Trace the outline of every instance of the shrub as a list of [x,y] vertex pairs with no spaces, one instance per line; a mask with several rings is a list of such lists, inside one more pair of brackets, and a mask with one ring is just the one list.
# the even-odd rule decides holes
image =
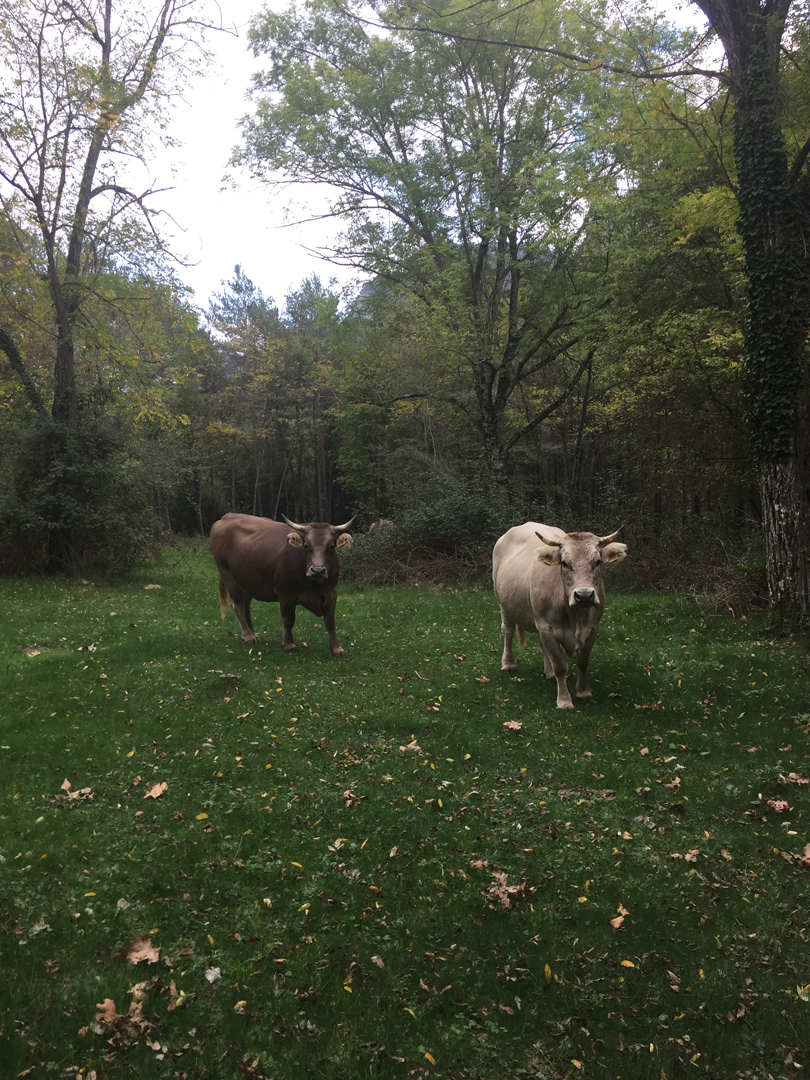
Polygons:
[[18,432],[4,454],[4,481],[0,496],[0,569],[8,573],[76,572],[85,574],[120,573],[129,570],[155,544],[160,526],[149,505],[145,490],[137,481],[134,463],[127,457],[120,434],[113,427],[94,420],[85,420],[69,429],[48,418],[39,418]]

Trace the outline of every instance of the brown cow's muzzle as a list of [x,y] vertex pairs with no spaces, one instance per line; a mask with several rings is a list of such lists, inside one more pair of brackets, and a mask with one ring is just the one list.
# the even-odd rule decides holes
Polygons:
[[328,572],[326,567],[321,565],[312,565],[307,568],[307,576],[317,578],[324,579],[328,577]]

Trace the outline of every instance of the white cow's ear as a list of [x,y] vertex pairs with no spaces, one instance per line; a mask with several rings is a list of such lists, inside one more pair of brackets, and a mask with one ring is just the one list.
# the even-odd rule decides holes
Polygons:
[[542,543],[537,550],[537,554],[538,560],[549,566],[554,565],[560,561],[560,548],[556,546],[553,547]]
[[605,562],[612,563],[619,561],[626,556],[627,544],[615,542],[606,546],[603,550],[603,557]]
[[351,546],[353,542],[353,538],[351,534],[347,533],[342,533],[338,539],[335,546],[339,548],[346,545]]
[[293,531],[287,534],[287,541],[290,546],[298,547],[302,546],[303,542],[301,535],[297,531]]

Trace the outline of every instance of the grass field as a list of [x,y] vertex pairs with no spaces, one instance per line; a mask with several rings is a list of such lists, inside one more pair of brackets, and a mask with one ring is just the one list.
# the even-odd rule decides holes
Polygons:
[[611,593],[591,667],[594,701],[560,713],[535,641],[517,656],[517,674],[500,673],[499,611],[490,590],[343,590],[338,605],[338,632],[348,659],[332,661],[324,628],[299,608],[298,654],[283,653],[278,606],[255,605],[259,647],[243,646],[234,615],[220,623],[213,563],[204,549],[168,553],[162,567],[122,584],[27,580],[1,581],[0,709],[0,1077],[167,1078],[382,1078],[741,1077],[781,1080],[810,1070],[810,724],[807,646],[760,621],[712,617],[684,598]]

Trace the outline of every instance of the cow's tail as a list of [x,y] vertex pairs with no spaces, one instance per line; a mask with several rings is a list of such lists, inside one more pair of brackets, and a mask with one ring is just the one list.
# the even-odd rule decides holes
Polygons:
[[224,620],[228,613],[229,609],[229,601],[227,588],[224,580],[220,577],[219,590],[219,597],[221,617]]
[[526,639],[525,633],[522,627],[518,625],[517,629],[517,633],[518,643],[521,648],[525,647],[525,643]]

